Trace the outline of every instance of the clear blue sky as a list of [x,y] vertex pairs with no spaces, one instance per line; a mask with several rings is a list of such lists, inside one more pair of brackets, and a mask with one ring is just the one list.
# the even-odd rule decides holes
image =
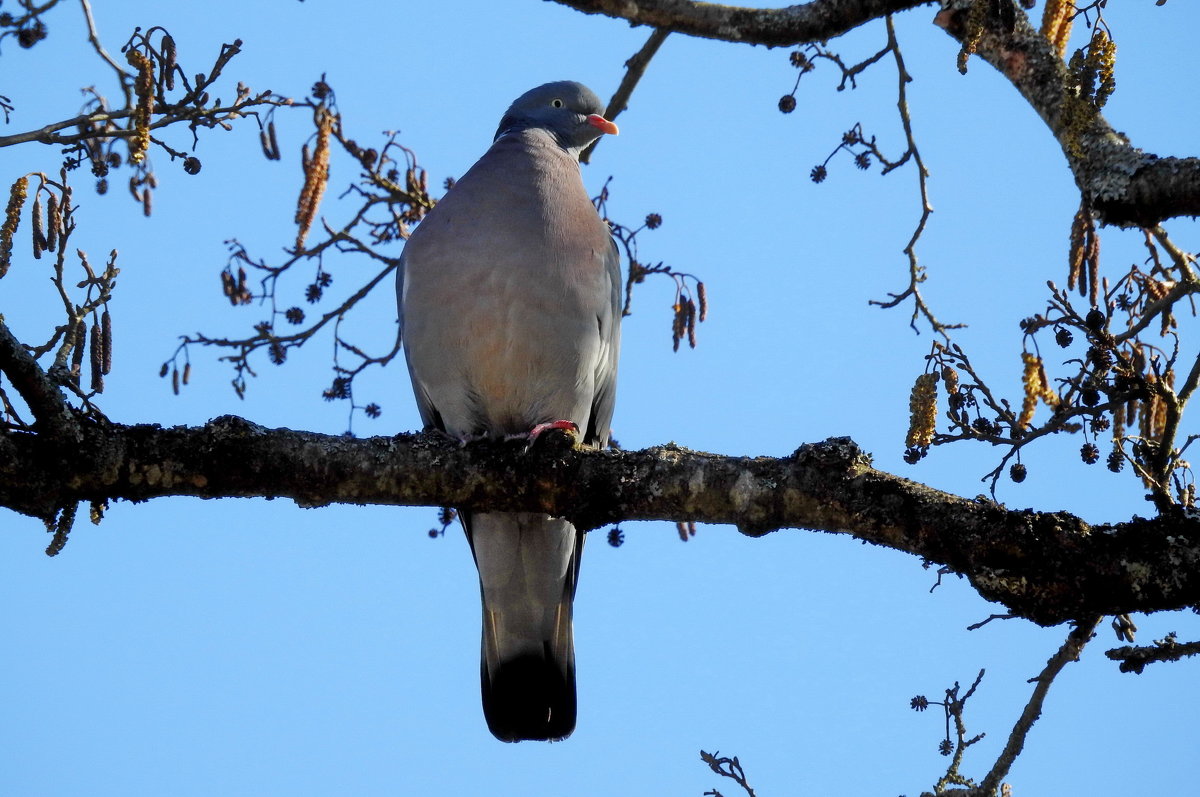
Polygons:
[[[759,796],[917,794],[942,772],[940,713],[911,713],[907,701],[988,672],[968,712],[969,731],[988,736],[967,754],[967,774],[983,774],[1024,703],[1029,685],[1065,632],[1012,621],[964,630],[997,609],[956,578],[929,593],[935,577],[915,559],[836,536],[791,529],[751,541],[730,528],[705,526],[685,545],[670,524],[627,524],[621,549],[594,534],[584,558],[576,612],[580,712],[578,730],[566,743],[503,745],[489,736],[478,705],[478,584],[460,530],[430,541],[435,510],[345,507],[303,511],[288,502],[171,500],[115,505],[99,528],[81,521],[62,556],[46,559],[41,523],[6,512],[0,537],[0,795],[43,797],[134,795],[663,794],[739,793],[699,763],[699,749],[739,755]],[[584,177],[594,190],[611,174],[613,217],[630,223],[658,211],[665,224],[642,241],[642,255],[703,276],[713,305],[696,351],[670,352],[670,285],[648,281],[626,322],[615,433],[627,449],[668,442],[729,454],[786,455],[802,443],[851,434],[885,469],[972,497],[998,452],[952,445],[913,468],[901,462],[909,389],[931,341],[908,330],[907,313],[866,306],[907,282],[902,249],[918,216],[914,171],[860,173],[841,155],[822,186],[807,176],[857,121],[892,155],[902,151],[890,62],[863,73],[858,91],[839,92],[828,64],[804,78],[794,115],[774,108],[795,78],[786,53],[671,36]],[[244,39],[220,93],[232,97],[236,81],[302,98],[325,71],[352,135],[366,147],[396,128],[438,181],[461,173],[483,152],[508,101],[547,79],[579,79],[607,98],[648,31],[544,2],[340,3],[158,3],[96,2],[97,24],[114,53],[136,25],[168,27],[190,72],[207,69],[221,42]],[[261,424],[336,433],[345,430],[346,407],[319,399],[329,380],[327,339],[315,342],[280,369],[265,363],[241,402],[214,356],[194,351],[193,384],[176,398],[156,372],[182,332],[244,333],[262,312],[230,307],[218,289],[227,238],[238,237],[256,254],[274,258],[292,239],[300,144],[309,127],[300,113],[279,115],[283,161],[265,162],[252,127],[200,138],[203,172],[191,178],[159,155],[154,218],[144,220],[120,181],[102,198],[77,174],[81,229],[73,241],[97,259],[120,249],[114,370],[100,406],[116,421],[190,425],[233,412]],[[1067,232],[1078,199],[1057,145],[1006,81],[977,59],[965,78],[955,71],[956,44],[933,26],[928,6],[897,18],[913,82],[909,99],[936,210],[919,251],[931,274],[925,292],[943,320],[972,323],[957,338],[992,381],[1019,397],[1019,319],[1044,309],[1044,280],[1065,281]],[[1117,642],[1108,628],[1061,678],[1011,777],[1018,795],[1186,793],[1200,776],[1193,725],[1200,691],[1193,664],[1154,665],[1143,676],[1121,675],[1100,653]],[[1190,60],[1200,9],[1183,1],[1111,5],[1107,12],[1120,51],[1109,119],[1138,145],[1160,154],[1194,154],[1200,99]],[[114,92],[109,72],[87,49],[79,11],[70,3],[48,17],[50,37],[28,53],[7,42],[0,64],[0,88],[17,106],[8,133],[73,115],[82,85]],[[1094,522],[1151,513],[1135,480],[1078,462],[1079,439],[1060,438],[1027,453],[1028,482],[1000,486],[1008,506],[1071,510]],[[19,334],[37,340],[57,317],[46,264],[29,261],[23,244],[0,290],[0,311]],[[362,379],[358,397],[383,405],[380,420],[355,422],[358,434],[391,434],[420,425],[400,363]],[[388,287],[352,323],[373,350],[389,345],[396,321]],[[57,171],[57,149],[26,146],[0,150],[0,184],[31,170]],[[1139,617],[1140,639],[1200,636],[1195,615]],[[1137,234],[1103,233],[1106,274],[1142,260]],[[872,54],[885,43],[882,22],[833,43],[848,61]],[[323,214],[339,219],[338,192],[357,170],[337,159]],[[364,264],[333,259],[334,290],[352,288]],[[1194,223],[1170,225],[1184,249],[1200,248]]]

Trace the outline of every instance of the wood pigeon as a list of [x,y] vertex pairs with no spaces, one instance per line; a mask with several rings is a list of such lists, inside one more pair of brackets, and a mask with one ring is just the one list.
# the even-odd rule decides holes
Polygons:
[[[547,83],[520,96],[503,115],[491,148],[444,196],[412,233],[403,252],[398,282],[399,310],[404,349],[419,410],[426,429],[438,429],[464,440],[474,437],[534,436],[547,427],[577,427],[586,446],[607,447],[614,404],[620,330],[620,257],[607,224],[599,217],[581,181],[580,151],[604,133],[618,133],[597,96],[578,82]],[[569,736],[577,723],[572,608],[584,538],[568,521],[537,513],[461,512],[461,517],[479,573],[483,608],[482,657],[482,703],[489,729],[500,741],[559,740]]]

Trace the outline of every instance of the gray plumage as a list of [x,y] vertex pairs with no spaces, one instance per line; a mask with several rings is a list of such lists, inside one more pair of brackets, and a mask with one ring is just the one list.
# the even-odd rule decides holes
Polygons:
[[[578,153],[604,132],[616,132],[597,97],[581,84],[563,81],[540,86],[517,99],[504,115],[492,146],[413,231],[403,254],[397,291],[404,347],[420,414],[427,429],[440,429],[459,438],[526,434],[537,425],[565,419],[577,424],[587,445],[607,447],[614,404],[620,316],[620,264],[616,245],[582,185]],[[569,523],[542,513],[461,513],[480,577],[483,606],[482,685],[484,713],[492,734],[504,741],[563,739],[574,730],[576,710],[572,607],[584,537]]]

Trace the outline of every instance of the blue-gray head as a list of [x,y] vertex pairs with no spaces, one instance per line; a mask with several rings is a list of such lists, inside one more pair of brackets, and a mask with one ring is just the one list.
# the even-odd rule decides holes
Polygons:
[[509,132],[532,128],[544,129],[551,133],[562,147],[577,156],[587,145],[605,133],[617,135],[618,127],[603,116],[605,108],[599,98],[587,87],[572,81],[557,81],[534,88],[517,98],[505,113],[497,130],[496,139]]

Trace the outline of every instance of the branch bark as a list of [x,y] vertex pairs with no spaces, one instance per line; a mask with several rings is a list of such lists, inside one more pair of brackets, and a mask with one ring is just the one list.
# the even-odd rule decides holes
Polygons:
[[587,14],[601,14],[626,20],[635,25],[648,25],[698,37],[775,47],[822,41],[837,37],[868,21],[934,2],[934,0],[818,0],[778,9],[758,9],[683,0],[554,0]]
[[[1024,12],[1015,8],[1017,22],[1013,31],[989,28],[977,45],[976,54],[1000,71],[1043,119],[1058,140],[1079,187],[1103,222],[1114,225],[1152,227],[1169,218],[1200,215],[1200,157],[1159,157],[1136,148],[1099,114],[1083,131],[1070,131],[1062,113],[1064,96],[1071,90],[1066,66],[1045,37],[1033,28]],[[754,45],[785,46],[829,40],[872,20],[927,4],[931,0],[816,0],[779,9],[755,9],[682,0],[554,0],[587,14],[602,14],[643,25],[699,37]],[[967,32],[967,15],[973,0],[945,0],[933,21],[962,44]],[[1074,136],[1074,147],[1068,145],[1068,138]]]
[[[1014,30],[987,29],[977,45],[976,54],[1004,75],[1045,122],[1062,147],[1075,181],[1102,221],[1109,224],[1151,227],[1171,217],[1200,215],[1200,158],[1161,157],[1143,152],[1116,131],[1100,113],[1082,130],[1071,131],[1064,114],[1064,99],[1072,89],[1067,67],[1046,38],[1033,28],[1025,14],[1018,10]],[[970,0],[951,0],[933,21],[961,44],[966,34]],[[1074,137],[1074,150],[1069,142]]]
[[45,520],[78,501],[139,500],[168,496],[289,498],[306,507],[334,503],[447,506],[475,509],[540,511],[570,518],[584,529],[627,520],[680,520],[734,525],[753,538],[784,527],[836,532],[913,554],[968,578],[983,597],[1003,603],[1011,612],[1045,625],[1098,614],[1176,609],[1200,602],[1200,521],[1180,515],[1095,527],[1069,514],[1008,510],[993,503],[960,498],[872,468],[869,457],[846,437],[801,447],[790,457],[730,457],[691,451],[671,444],[628,453],[573,449],[567,435],[548,434],[528,453],[519,444],[484,442],[465,445],[431,434],[356,439],[282,429],[267,429],[228,415],[200,427],[127,426],[82,418],[82,442],[68,448],[37,433],[0,432],[0,505]]

